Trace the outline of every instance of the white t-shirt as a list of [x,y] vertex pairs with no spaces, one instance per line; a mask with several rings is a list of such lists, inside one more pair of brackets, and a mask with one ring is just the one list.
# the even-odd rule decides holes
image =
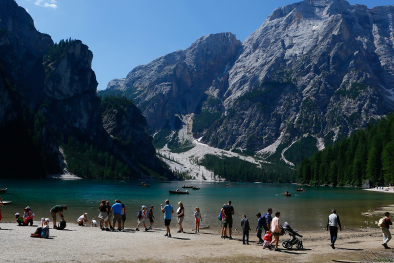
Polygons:
[[92,220],[92,224],[97,224],[97,221],[96,220]]
[[201,219],[201,212],[195,212],[195,218],[197,219]]
[[84,215],[83,215],[79,217],[77,221],[78,222],[84,220],[85,220],[85,219]]

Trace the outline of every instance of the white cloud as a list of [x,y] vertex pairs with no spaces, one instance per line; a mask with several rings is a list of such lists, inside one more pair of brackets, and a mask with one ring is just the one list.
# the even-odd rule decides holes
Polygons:
[[36,0],[35,5],[41,6],[44,7],[48,7],[56,9],[57,7],[57,1],[55,0]]

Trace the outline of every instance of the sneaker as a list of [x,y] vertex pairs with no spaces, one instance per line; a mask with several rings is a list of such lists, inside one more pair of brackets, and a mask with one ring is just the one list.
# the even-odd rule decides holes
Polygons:
[[100,229],[103,231],[105,231],[105,228],[103,227]]
[[114,229],[111,225],[110,228],[111,230],[115,230]]
[[139,231],[139,228],[136,228],[136,231]]
[[163,235],[167,237],[169,235],[167,234]]
[[245,245],[247,244],[243,242],[243,245]]
[[335,247],[333,243],[331,243],[330,245],[334,250],[335,248]]
[[199,228],[197,231],[199,232]]
[[229,238],[231,241],[233,239],[231,235]]
[[145,231],[148,231],[150,229],[146,228],[145,227]]
[[181,232],[184,232],[183,228],[182,227]]
[[390,248],[386,245],[388,244],[383,243],[382,245],[383,245],[385,249],[389,249]]
[[168,236],[170,239],[172,237],[170,233]]
[[147,229],[152,230],[152,226],[148,226],[150,227]]
[[54,227],[53,225],[53,229],[57,229],[57,228],[56,224]]
[[224,239],[224,236],[221,236],[221,239]]
[[195,230],[195,233],[197,233],[197,230]]
[[118,231],[122,231],[122,229],[120,228],[118,228]]
[[279,248],[275,248],[275,251],[279,251]]
[[112,231],[107,227],[105,230],[108,231]]

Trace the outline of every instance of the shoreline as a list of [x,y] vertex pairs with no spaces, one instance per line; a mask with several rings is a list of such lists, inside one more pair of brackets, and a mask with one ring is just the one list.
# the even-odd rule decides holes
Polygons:
[[[394,193],[394,188],[390,187],[383,187],[383,189],[369,188],[371,189],[363,189],[363,190],[375,192],[390,193]],[[387,189],[389,190],[386,190]]]
[[[283,241],[289,239],[288,235],[280,236],[280,251],[270,251],[257,244],[257,238],[253,230],[250,234],[250,246],[242,245],[241,235],[239,231],[233,234],[233,240],[220,238],[220,233],[209,229],[203,230],[196,234],[189,231],[185,233],[176,233],[176,224],[171,224],[172,239],[164,237],[165,229],[161,224],[154,225],[153,230],[146,232],[129,229],[119,232],[112,232],[102,231],[97,227],[80,227],[75,224],[67,224],[66,230],[52,230],[52,221],[50,232],[51,239],[31,238],[29,233],[33,233],[40,222],[34,221],[35,227],[26,226],[21,228],[12,223],[0,223],[2,239],[2,260],[6,261],[65,262],[73,261],[88,262],[120,261],[149,262],[248,262],[266,261],[277,262],[328,262],[334,260],[365,260],[364,255],[383,255],[388,251],[383,248],[381,230],[376,228],[360,229],[349,229],[339,232],[335,251],[330,247],[329,232],[323,230],[300,232],[303,236],[304,250],[286,250],[281,245]],[[16,249],[23,242],[23,249]]]

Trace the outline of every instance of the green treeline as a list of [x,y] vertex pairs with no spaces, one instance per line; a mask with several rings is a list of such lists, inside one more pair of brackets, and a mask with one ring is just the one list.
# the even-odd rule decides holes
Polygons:
[[257,181],[265,183],[288,183],[295,182],[295,172],[292,170],[286,167],[273,164],[267,164],[261,163],[262,168],[260,168],[255,164],[245,161],[235,157],[220,157],[208,154],[199,162],[199,164],[214,172],[215,178],[226,179],[227,181],[248,182],[253,182]]
[[70,136],[66,142],[62,135],[62,140],[60,143],[66,156],[68,171],[84,178],[99,178],[103,179],[107,178],[122,178],[120,179],[134,178],[138,175],[131,167],[109,152],[107,151],[99,150],[96,146],[86,143],[81,143],[75,140]]
[[66,52],[68,47],[72,44],[78,40],[73,40],[70,38],[65,40],[60,40],[58,44],[55,44],[49,48],[43,58],[44,61],[52,61],[56,60],[62,56]]
[[332,146],[327,146],[323,151],[315,153],[311,158],[306,158],[302,160],[297,173],[297,182],[306,184],[319,185],[323,184],[337,186],[343,186],[347,185],[360,186],[364,180],[369,180],[376,185],[385,185],[394,183],[394,115],[390,114],[385,118],[381,119],[376,125],[368,125],[366,131],[360,130],[353,134],[348,139],[344,138],[337,142]]

